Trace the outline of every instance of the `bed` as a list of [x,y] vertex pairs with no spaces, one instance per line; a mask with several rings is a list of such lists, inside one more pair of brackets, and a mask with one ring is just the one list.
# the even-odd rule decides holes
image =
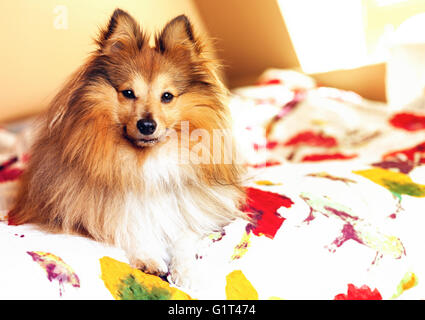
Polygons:
[[248,174],[244,181],[247,191],[247,200],[242,209],[253,217],[253,224],[238,219],[221,231],[210,235],[197,244],[189,287],[176,286],[169,277],[156,277],[131,268],[123,251],[79,236],[46,233],[31,225],[8,225],[7,215],[19,176],[25,169],[32,136],[32,122],[2,127],[0,134],[0,299],[327,299],[425,299],[425,231],[425,99],[420,98],[412,104],[395,109],[363,98],[353,92],[320,86],[311,78],[295,71],[271,69],[265,71],[255,85],[233,89],[230,104],[235,123],[235,135],[240,144]]

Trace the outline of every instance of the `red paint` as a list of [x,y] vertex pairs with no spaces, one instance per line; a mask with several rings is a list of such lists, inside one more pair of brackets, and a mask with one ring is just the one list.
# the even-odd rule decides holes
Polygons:
[[285,196],[275,193],[253,188],[246,188],[247,195],[247,199],[246,203],[242,209],[245,212],[249,213],[250,217],[255,220],[255,225],[251,224],[247,226],[247,232],[252,231],[256,236],[264,235],[272,239],[273,239],[285,219],[278,214],[277,211],[281,206],[288,208],[292,206],[293,202],[291,199]]
[[309,161],[314,162],[318,161],[335,160],[346,160],[354,158],[358,156],[355,154],[349,155],[345,155],[341,153],[333,153],[331,154],[313,154],[304,156],[301,160],[301,162],[305,162]]
[[18,157],[14,157],[0,164],[0,170],[3,170],[9,167],[13,164],[18,161]]
[[400,155],[404,155],[409,160],[412,162],[416,163],[423,164],[425,163],[425,142],[423,142],[413,147],[399,150],[388,153],[383,156],[383,160],[391,159],[392,158],[396,158]]
[[11,168],[9,169],[5,169],[1,171],[0,172],[0,183],[16,180],[22,174],[23,170],[18,168]]
[[251,165],[252,167],[257,169],[259,168],[263,168],[273,166],[280,165],[281,163],[277,161],[267,161],[263,163],[259,163],[257,164]]
[[393,116],[389,121],[393,126],[407,131],[416,131],[425,129],[425,116],[421,115],[417,115],[412,113],[402,112],[403,113],[398,113]]
[[376,288],[372,291],[367,285],[364,285],[359,288],[358,288],[352,284],[348,284],[348,287],[347,294],[339,294],[334,297],[334,300],[382,300],[382,297],[380,293]]
[[280,79],[274,78],[273,79],[269,79],[264,81],[261,81],[257,84],[260,85],[269,85],[282,84],[282,81]]
[[266,145],[266,149],[275,149],[273,148],[277,147],[278,143],[277,141],[268,141]]
[[334,137],[328,136],[323,135],[325,134],[320,133],[316,133],[312,131],[303,131],[294,136],[290,139],[283,145],[288,146],[293,146],[304,145],[318,147],[324,147],[329,148],[337,146],[337,141]]
[[253,146],[254,150],[257,151],[264,148],[269,149],[273,149],[278,146],[278,142],[276,141],[268,141],[265,145],[263,144],[259,145],[261,144],[254,143]]

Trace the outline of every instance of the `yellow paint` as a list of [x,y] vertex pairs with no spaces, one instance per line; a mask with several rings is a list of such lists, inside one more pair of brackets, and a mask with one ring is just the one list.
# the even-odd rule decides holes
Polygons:
[[412,272],[407,272],[402,279],[397,287],[397,291],[396,292],[393,296],[392,299],[394,299],[400,296],[403,292],[412,288],[418,284],[418,279],[416,275]]
[[250,241],[251,233],[244,232],[243,236],[240,242],[235,246],[233,255],[231,256],[231,260],[240,259],[248,250],[249,244],[250,246]]
[[[374,168],[372,169],[353,171],[354,173],[362,176],[390,190],[391,191],[396,192],[400,190],[406,189],[406,191],[401,193],[410,195],[418,197],[425,197],[425,185],[418,184],[412,181],[412,179],[407,175],[400,172],[397,172],[380,168]],[[413,193],[409,191],[409,187],[414,189],[415,192]],[[395,183],[400,187],[396,188]]]
[[106,256],[100,259],[101,271],[101,278],[104,282],[107,288],[116,300],[120,300],[119,291],[123,279],[124,279],[131,275],[141,284],[149,290],[153,288],[160,288],[169,291],[171,295],[169,300],[189,300],[193,299],[189,295],[178,289],[171,287],[167,282],[156,276],[145,273],[137,269],[131,267],[127,264]]
[[258,180],[260,181],[255,181],[256,184],[259,185],[267,186],[282,185],[282,183],[275,183],[268,180]]
[[226,289],[225,287],[226,295],[227,300],[258,300],[258,294],[256,290],[242,272],[241,270],[235,270],[226,276]]

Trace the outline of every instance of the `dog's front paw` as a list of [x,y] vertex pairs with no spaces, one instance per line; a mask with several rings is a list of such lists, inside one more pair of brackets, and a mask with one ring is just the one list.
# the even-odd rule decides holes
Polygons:
[[130,260],[130,265],[134,268],[138,269],[146,273],[151,274],[157,276],[163,276],[167,274],[168,273],[168,269],[166,263],[162,261],[156,261],[152,259],[144,259],[142,260],[137,258],[133,258],[131,259]]
[[172,283],[182,288],[188,289],[192,289],[197,283],[196,274],[199,268],[195,268],[194,261],[189,261],[187,260],[183,262],[176,259],[173,259],[169,267],[169,271],[168,280]]

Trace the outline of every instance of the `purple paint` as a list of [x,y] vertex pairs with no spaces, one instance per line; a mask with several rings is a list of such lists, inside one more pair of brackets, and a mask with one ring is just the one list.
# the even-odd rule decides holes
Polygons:
[[61,297],[64,288],[64,284],[66,283],[70,284],[74,287],[80,288],[80,282],[78,276],[74,273],[70,267],[63,262],[60,258],[50,254],[43,255],[36,252],[26,251],[32,257],[33,261],[37,262],[46,272],[48,280],[51,282],[54,280],[58,281],[59,285],[59,292]]
[[335,215],[339,217],[343,220],[346,221],[349,219],[351,219],[355,221],[359,219],[358,217],[355,217],[348,214],[346,212],[340,211],[331,207],[326,206],[323,208]]
[[397,159],[395,160],[386,160],[372,164],[372,166],[377,167],[379,167],[385,169],[397,169],[402,173],[407,174],[414,169],[415,165],[414,163],[408,160],[405,161]]
[[[339,247],[343,245],[346,241],[351,240],[357,241],[358,243],[363,244],[365,243],[359,238],[359,237],[353,226],[348,223],[343,226],[342,232],[341,230],[341,235],[332,242],[332,245]],[[336,250],[332,250],[330,251],[334,251]]]

